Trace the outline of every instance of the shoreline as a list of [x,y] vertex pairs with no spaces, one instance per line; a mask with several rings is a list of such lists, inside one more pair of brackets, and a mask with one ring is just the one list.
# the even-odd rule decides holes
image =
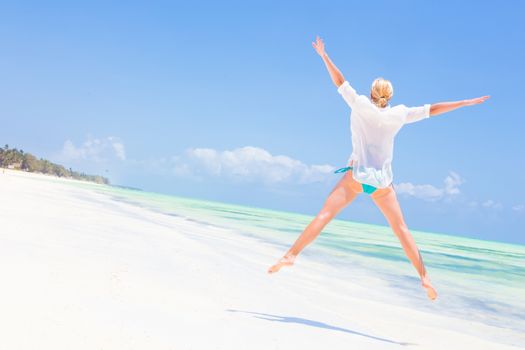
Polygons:
[[[61,177],[49,174],[29,172],[21,170],[2,168],[4,171],[39,176],[56,180],[61,180],[75,182],[81,184],[90,184],[98,186],[107,186],[132,191],[147,193],[169,197],[174,197],[190,201],[211,203],[219,205],[225,205],[240,208],[248,208],[266,211],[270,213],[285,213],[300,216],[307,218],[312,218],[314,215],[284,210],[277,210],[269,208],[239,204],[199,198],[187,197],[174,194],[169,194],[161,192],[154,192],[135,187],[132,187],[123,185],[98,183],[86,180],[82,180],[66,177]],[[424,230],[411,229],[412,233],[437,236],[445,236],[460,239],[471,240],[473,241],[513,246],[523,248],[525,244],[513,242],[491,240],[489,239],[482,239],[466,236],[459,234],[455,235],[450,233],[423,231]],[[375,226],[389,229],[389,226],[352,220],[334,218],[332,222],[349,222],[354,224]]]

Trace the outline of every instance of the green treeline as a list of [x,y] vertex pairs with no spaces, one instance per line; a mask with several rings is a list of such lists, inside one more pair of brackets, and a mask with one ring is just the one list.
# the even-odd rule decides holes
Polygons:
[[94,175],[89,175],[68,169],[61,165],[56,164],[44,159],[39,159],[31,154],[15,148],[10,149],[7,144],[2,148],[0,148],[0,166],[2,167],[46,174],[54,175],[60,177],[70,178],[104,184],[109,184],[109,180],[105,177]]

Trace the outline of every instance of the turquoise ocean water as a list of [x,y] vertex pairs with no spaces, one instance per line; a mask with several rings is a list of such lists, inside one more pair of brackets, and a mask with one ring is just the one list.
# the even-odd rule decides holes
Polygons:
[[[505,342],[514,345],[523,346],[525,338],[525,246],[494,242],[441,234],[411,231],[419,247],[430,276],[440,296],[436,303],[429,303],[420,287],[416,272],[405,256],[396,237],[388,227],[343,221],[335,219],[328,225],[314,243],[308,246],[302,254],[321,263],[337,266],[338,276],[356,281],[367,281],[361,277],[374,278],[387,283],[390,293],[382,293],[376,298],[383,298],[387,295],[398,303],[425,311],[499,327],[505,335]],[[239,234],[254,237],[281,248],[284,253],[311,220],[312,216],[178,197],[108,186],[80,185],[110,196],[116,200],[123,201],[166,214],[183,217],[215,226],[228,228]],[[369,297],[375,298],[372,292]]]

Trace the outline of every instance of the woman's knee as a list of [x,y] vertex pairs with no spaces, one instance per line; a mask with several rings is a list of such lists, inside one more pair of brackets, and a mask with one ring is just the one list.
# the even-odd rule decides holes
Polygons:
[[392,223],[391,226],[396,235],[401,236],[405,236],[409,235],[409,231],[408,227],[404,221],[397,221],[399,222]]
[[319,220],[325,221],[330,220],[337,214],[337,210],[334,210],[333,208],[331,209],[323,209],[319,212],[317,216]]

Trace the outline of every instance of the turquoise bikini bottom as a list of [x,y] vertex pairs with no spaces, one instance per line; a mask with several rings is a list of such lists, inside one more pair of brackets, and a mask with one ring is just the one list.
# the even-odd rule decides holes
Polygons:
[[[363,190],[366,193],[371,194],[377,190],[377,188],[373,186],[366,184],[361,183]],[[352,169],[354,168],[350,166],[348,167],[341,168],[335,171],[334,173],[342,173]]]

